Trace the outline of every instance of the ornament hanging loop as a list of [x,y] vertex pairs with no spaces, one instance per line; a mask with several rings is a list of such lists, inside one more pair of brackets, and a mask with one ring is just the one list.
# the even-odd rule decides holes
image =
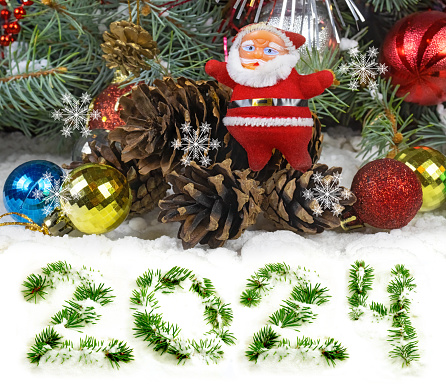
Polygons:
[[43,233],[45,235],[51,235],[48,229],[45,225],[40,226],[33,221],[33,220],[26,216],[26,215],[14,212],[11,212],[0,215],[0,219],[7,216],[12,215],[16,215],[30,222],[26,223],[28,222],[8,222],[0,223],[0,226],[5,226],[16,225],[25,226],[26,229]]
[[[140,25],[140,0],[138,0],[136,1],[137,5],[137,19],[136,24],[139,25]],[[128,0],[129,17],[129,21],[132,22],[132,14],[130,0]]]

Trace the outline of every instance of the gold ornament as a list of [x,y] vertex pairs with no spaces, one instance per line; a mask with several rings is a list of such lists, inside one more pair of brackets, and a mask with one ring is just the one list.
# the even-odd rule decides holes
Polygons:
[[129,213],[132,201],[129,185],[124,175],[116,169],[110,166],[95,164],[85,164],[73,170],[63,185],[61,190],[68,190],[71,195],[66,198],[61,198],[61,204],[62,210],[67,216],[78,231],[87,234],[100,234],[109,232],[119,226],[125,219]]
[[429,147],[415,147],[408,148],[398,153],[393,159],[405,163],[408,167],[414,171],[421,183],[423,194],[423,203],[420,211],[430,211],[435,209],[442,205],[446,200],[446,157],[438,151]]

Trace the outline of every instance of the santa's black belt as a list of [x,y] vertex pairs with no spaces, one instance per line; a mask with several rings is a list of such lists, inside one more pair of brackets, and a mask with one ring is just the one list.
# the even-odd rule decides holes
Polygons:
[[258,99],[247,99],[231,101],[228,107],[231,108],[250,107],[257,106],[261,107],[266,106],[285,106],[308,107],[308,100],[302,99],[295,99],[273,98],[262,98]]

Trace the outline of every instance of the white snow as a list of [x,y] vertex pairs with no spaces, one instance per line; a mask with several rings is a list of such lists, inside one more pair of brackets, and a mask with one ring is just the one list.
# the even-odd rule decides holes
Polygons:
[[[303,236],[287,231],[275,231],[274,226],[261,216],[255,227],[244,233],[240,239],[227,242],[223,248],[213,250],[201,246],[184,252],[177,237],[178,224],[159,224],[156,212],[124,222],[118,229],[103,236],[86,236],[82,238],[50,237],[18,227],[0,227],[0,258],[2,265],[0,292],[2,296],[0,328],[2,335],[3,350],[0,354],[0,367],[3,381],[14,381],[14,386],[20,387],[26,384],[54,386],[63,383],[66,387],[102,385],[110,387],[162,384],[168,386],[179,383],[189,386],[218,386],[231,384],[235,386],[303,385],[341,387],[357,386],[408,387],[444,381],[443,345],[446,339],[444,324],[446,316],[442,304],[444,277],[446,270],[444,240],[446,233],[446,212],[444,208],[433,212],[420,214],[405,228],[388,232],[366,229],[352,232],[332,231],[312,236]],[[211,279],[218,294],[233,308],[234,322],[228,329],[237,337],[236,346],[224,346],[225,356],[218,364],[195,362],[180,366],[170,356],[157,354],[140,339],[134,338],[132,313],[130,301],[136,278],[150,268],[168,270],[174,266],[181,266],[192,270],[198,277]],[[36,304],[25,302],[20,286],[29,274],[38,273],[41,267],[59,260],[66,261],[78,270],[84,265],[97,271],[98,281],[113,289],[114,301],[100,309],[101,319],[94,325],[89,325],[82,334],[70,331],[75,347],[87,334],[107,343],[112,338],[125,341],[134,349],[135,362],[121,366],[119,371],[105,363],[100,367],[71,362],[42,362],[39,367],[30,364],[26,357],[36,335],[46,327],[54,314],[60,311],[65,301],[71,299],[75,286],[69,282],[59,282],[43,301]],[[306,353],[307,361],[302,362],[302,353],[297,351],[277,362],[280,352],[257,364],[248,362],[244,354],[254,334],[264,326],[269,317],[289,295],[292,287],[288,282],[277,282],[275,289],[264,297],[258,307],[248,308],[239,304],[239,298],[246,285],[246,280],[266,263],[286,262],[294,272],[299,267],[312,271],[305,275],[315,279],[329,289],[330,301],[318,307],[315,322],[301,327],[300,333],[287,329],[280,330],[293,343],[297,337],[306,336],[324,341],[331,336],[347,347],[350,358],[334,368]],[[404,264],[411,272],[418,287],[412,292],[411,321],[418,334],[421,359],[407,369],[387,356],[391,347],[386,338],[390,320],[375,317],[369,310],[357,321],[349,320],[347,299],[348,271],[355,260],[363,260],[375,269],[375,278],[369,300],[389,304],[386,288],[391,277],[390,270],[397,264]],[[27,139],[18,133],[0,135],[0,190],[8,174],[17,166],[29,160],[44,159],[60,164],[70,162],[68,154],[56,155],[57,144],[43,139]],[[183,329],[181,337],[199,340],[209,328],[202,319],[203,306],[199,297],[186,292],[156,296],[166,319],[179,325]],[[348,187],[361,162],[355,158],[358,140],[326,135],[321,162],[343,167],[343,186]],[[342,134],[341,129],[331,129],[330,134]],[[0,214],[5,213],[4,205],[0,202]],[[91,360],[96,360],[96,355],[89,355]]]

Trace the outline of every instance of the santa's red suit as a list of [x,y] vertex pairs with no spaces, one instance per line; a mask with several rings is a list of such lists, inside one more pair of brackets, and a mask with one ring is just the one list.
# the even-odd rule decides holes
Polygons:
[[[266,165],[272,154],[272,149],[279,149],[293,168],[305,172],[311,167],[312,161],[308,151],[308,144],[312,136],[313,124],[312,115],[307,105],[307,99],[317,96],[333,83],[333,73],[327,70],[308,75],[299,75],[294,67],[299,57],[296,49],[306,41],[301,35],[280,30],[274,27],[261,24],[256,24],[245,27],[237,34],[230,51],[227,63],[210,60],[206,65],[206,73],[233,89],[231,100],[227,114],[223,121],[231,135],[242,145],[247,152],[250,168],[258,172]],[[261,65],[255,70],[245,69],[241,64],[238,50],[244,35],[260,29],[270,31],[281,38],[285,43],[289,53],[278,57]]]

